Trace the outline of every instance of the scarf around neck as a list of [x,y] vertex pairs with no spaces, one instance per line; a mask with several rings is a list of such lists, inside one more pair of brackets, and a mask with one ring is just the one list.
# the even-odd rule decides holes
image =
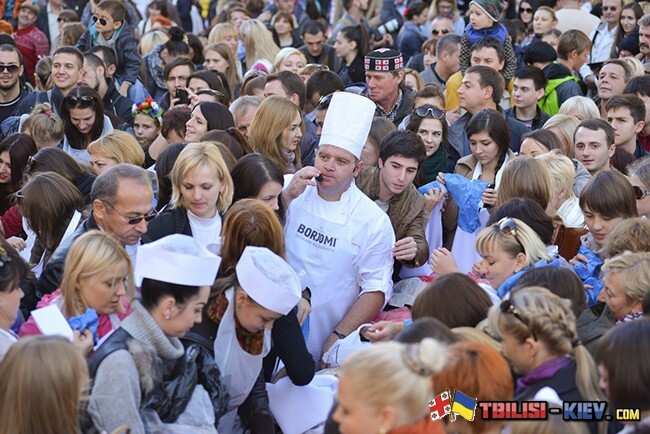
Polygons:
[[572,359],[569,357],[564,355],[562,356],[558,356],[543,363],[528,373],[517,380],[516,391],[515,395],[518,396],[521,394],[532,385],[541,381],[552,377],[563,368],[571,363]]

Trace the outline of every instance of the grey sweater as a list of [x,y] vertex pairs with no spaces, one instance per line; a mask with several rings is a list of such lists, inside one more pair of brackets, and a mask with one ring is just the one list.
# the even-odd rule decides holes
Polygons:
[[[125,424],[129,426],[132,434],[145,434],[145,429],[139,413],[142,395],[142,389],[150,390],[153,384],[151,376],[151,369],[145,370],[140,362],[140,370],[136,364],[132,353],[126,350],[118,350],[107,356],[101,363],[96,374],[91,394],[88,410],[96,426],[101,429],[110,432]],[[154,350],[156,354],[164,360],[176,360],[184,354],[184,349],[179,339],[165,335],[153,318],[139,302],[135,301],[133,305],[133,313],[121,323],[121,327],[141,344]]]

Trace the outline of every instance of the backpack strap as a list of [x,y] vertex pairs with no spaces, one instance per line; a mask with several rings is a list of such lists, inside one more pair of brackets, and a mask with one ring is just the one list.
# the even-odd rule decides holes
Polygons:
[[111,334],[107,340],[95,351],[88,361],[90,378],[94,378],[101,363],[105,358],[114,352],[120,350],[128,350],[127,343],[132,336],[122,328],[119,328]]

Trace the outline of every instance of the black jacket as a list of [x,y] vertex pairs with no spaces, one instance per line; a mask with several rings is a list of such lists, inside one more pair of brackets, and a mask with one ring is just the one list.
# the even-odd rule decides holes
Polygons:
[[[556,89],[558,101],[558,107],[568,99],[574,96],[583,96],[583,94],[580,86],[575,80],[569,80],[559,85]],[[564,65],[557,63],[551,63],[544,68],[543,70],[545,77],[549,80],[573,76],[572,72]]]
[[56,249],[44,269],[39,279],[38,297],[39,299],[45,294],[49,294],[57,290],[60,286],[63,274],[65,260],[71,245],[75,240],[88,231],[99,228],[91,211],[89,218],[80,225],[75,232]]
[[90,197],[92,186],[96,178],[95,175],[85,171],[81,178],[75,182],[75,186],[78,188],[82,195],[84,200],[83,201],[84,206],[90,205]]
[[142,242],[145,243],[152,242],[169,235],[174,234],[180,234],[192,236],[191,226],[187,214],[187,209],[181,207],[169,209],[155,217],[147,226],[147,233],[143,237]]
[[117,125],[113,123],[116,128],[119,124],[126,123],[131,126],[133,122],[133,116],[132,111],[133,101],[121,95],[112,78],[106,78],[106,80],[108,87],[103,99],[104,111],[111,114],[118,118],[119,123]]

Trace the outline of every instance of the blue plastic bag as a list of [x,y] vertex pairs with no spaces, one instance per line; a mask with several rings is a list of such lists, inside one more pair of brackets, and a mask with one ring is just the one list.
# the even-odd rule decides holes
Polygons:
[[590,285],[594,287],[591,289],[586,289],[587,300],[590,307],[594,306],[598,302],[597,298],[604,286],[600,279],[600,270],[603,262],[595,252],[581,245],[579,249],[578,253],[584,256],[588,259],[587,263],[580,262],[574,265],[574,270],[581,279],[585,285]]
[[75,317],[70,318],[68,322],[72,330],[78,330],[82,333],[87,329],[91,331],[93,335],[94,341],[95,346],[98,341],[98,335],[97,337],[99,322],[98,315],[94,309],[88,308],[85,313]]
[[479,204],[482,198],[483,191],[489,186],[489,182],[478,180],[470,180],[458,174],[445,174],[444,177],[446,187],[459,208],[458,225],[464,231],[471,234],[481,225],[479,218]]

